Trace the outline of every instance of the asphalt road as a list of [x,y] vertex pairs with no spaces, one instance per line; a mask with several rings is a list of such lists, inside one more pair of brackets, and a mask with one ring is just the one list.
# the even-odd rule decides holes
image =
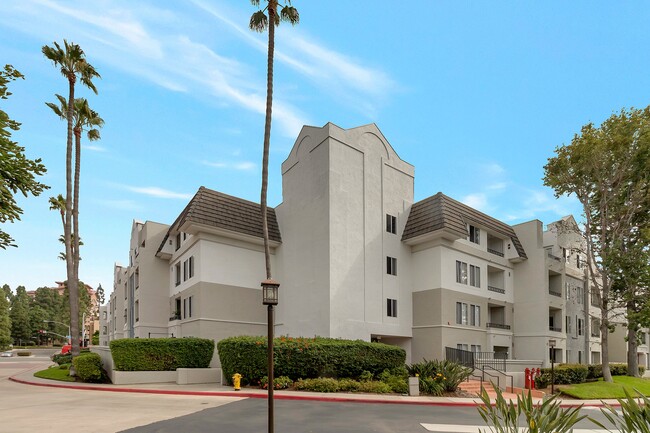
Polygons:
[[[389,404],[373,404],[295,401],[280,400],[275,402],[275,431],[279,433],[341,433],[345,432],[364,433],[378,432],[385,433],[426,433],[430,431],[441,433],[456,433],[462,431],[489,431],[475,407],[453,407]],[[224,433],[263,432],[267,431],[267,408],[265,399],[248,399],[194,413],[190,415],[159,422],[124,431],[130,433],[196,433],[215,432]],[[594,408],[583,409],[583,413],[603,421],[600,411]],[[590,430],[598,427],[585,419],[577,427]]]

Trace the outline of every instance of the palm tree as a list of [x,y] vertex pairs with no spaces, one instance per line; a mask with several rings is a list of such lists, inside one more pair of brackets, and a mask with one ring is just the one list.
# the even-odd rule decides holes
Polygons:
[[[53,62],[54,66],[59,67],[62,75],[68,80],[69,88],[69,94],[67,102],[67,113],[66,118],[67,124],[66,159],[66,183],[64,236],[65,242],[67,280],[70,294],[69,298],[71,314],[70,325],[72,336],[72,356],[77,356],[80,352],[78,337],[79,331],[78,312],[79,308],[78,275],[78,262],[75,264],[75,254],[73,254],[73,244],[72,233],[73,213],[76,222],[78,215],[78,203],[73,202],[72,192],[73,188],[72,171],[72,164],[73,142],[72,144],[75,94],[75,85],[78,77],[82,84],[89,88],[96,94],[97,90],[92,81],[100,76],[93,66],[86,61],[85,54],[79,45],[65,41],[63,49],[57,42],[53,43],[54,47],[43,45],[42,50],[45,57]],[[77,172],[74,178],[78,178]],[[77,225],[75,231],[79,231]]]
[[[262,172],[261,207],[265,256],[266,277],[270,280],[272,277],[271,272],[269,238],[268,230],[267,211],[268,166],[272,113],[273,85],[273,70],[275,27],[279,25],[280,21],[285,21],[294,25],[299,22],[299,13],[291,4],[291,0],[286,0],[278,16],[278,0],[266,0],[266,6],[252,15],[249,24],[250,29],[258,32],[262,32],[268,29],[267,84],[266,112],[265,121]],[[260,7],[260,0],[250,0],[255,7]],[[269,25],[270,21],[274,25]]]

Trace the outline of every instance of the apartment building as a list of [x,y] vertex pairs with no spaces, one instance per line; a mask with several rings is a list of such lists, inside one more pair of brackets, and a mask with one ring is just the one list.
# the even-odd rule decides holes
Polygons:
[[[407,351],[407,362],[445,357],[445,348],[494,353],[500,357],[550,362],[549,341],[557,342],[554,353],[556,361],[586,362],[599,354],[599,338],[591,335],[588,295],[580,248],[568,245],[575,240],[552,224],[545,233],[539,220],[512,227],[440,193],[414,203],[415,168],[401,159],[375,124],[345,130],[328,122],[323,128],[304,126],[282,168],[283,202],[268,214],[273,275],[281,284],[275,335],[320,336],[378,341],[401,346]],[[261,301],[260,282],[265,279],[261,216],[258,204],[201,187],[171,226],[149,222],[132,224],[129,266],[115,265],[114,289],[106,309],[107,339],[162,336],[223,338],[235,335],[265,335],[267,315]],[[562,228],[572,222],[562,220]]]

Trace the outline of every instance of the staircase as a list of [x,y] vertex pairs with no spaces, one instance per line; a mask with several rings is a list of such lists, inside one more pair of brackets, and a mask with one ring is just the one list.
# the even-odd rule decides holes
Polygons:
[[[482,385],[486,389],[488,396],[492,399],[496,399],[496,394],[490,382],[482,382],[478,380],[470,380],[463,382],[459,385],[460,389],[468,393],[473,394],[478,396],[481,392]],[[517,400],[517,395],[527,395],[529,390],[515,387],[515,388],[508,387],[507,390],[502,392],[504,399],[515,401]],[[531,390],[532,398],[542,398],[545,394],[538,390]]]

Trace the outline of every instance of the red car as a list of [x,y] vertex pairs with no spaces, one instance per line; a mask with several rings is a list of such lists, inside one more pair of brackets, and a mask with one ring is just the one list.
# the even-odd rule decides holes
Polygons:
[[62,346],[61,352],[59,353],[63,354],[66,354],[70,352],[71,350],[71,345],[69,344],[65,344],[67,345]]

